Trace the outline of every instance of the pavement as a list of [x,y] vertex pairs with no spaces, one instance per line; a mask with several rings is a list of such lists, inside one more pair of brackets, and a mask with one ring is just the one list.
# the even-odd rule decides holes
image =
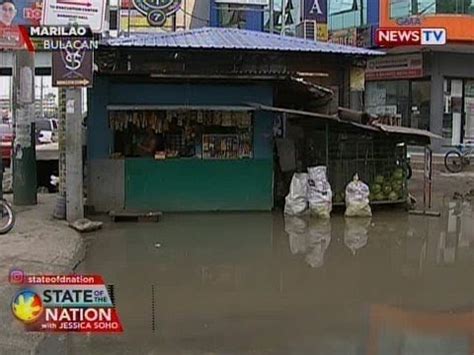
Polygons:
[[[59,221],[52,218],[52,214],[56,201],[56,194],[39,194],[37,206],[19,207],[14,207],[16,214],[16,224],[13,230],[5,235],[0,235],[0,273],[2,279],[0,285],[0,354],[34,354],[45,336],[40,333],[26,333],[20,323],[14,319],[10,310],[11,300],[17,288],[8,283],[8,273],[11,268],[20,268],[27,274],[34,274],[71,273],[76,265],[84,258],[85,248],[82,235],[69,228],[65,221]],[[12,195],[6,195],[7,200],[11,199]]]

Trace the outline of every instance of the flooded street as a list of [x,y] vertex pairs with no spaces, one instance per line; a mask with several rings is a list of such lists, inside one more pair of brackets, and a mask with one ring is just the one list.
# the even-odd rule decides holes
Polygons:
[[94,236],[86,259],[78,272],[103,274],[107,283],[114,285],[116,304],[125,329],[124,336],[68,336],[69,353],[114,354],[346,354],[471,354],[474,350],[474,223],[472,206],[469,202],[449,201],[444,204],[441,218],[414,216],[398,209],[377,211],[372,219],[344,219],[342,213],[334,214],[330,221],[283,217],[281,213],[167,214],[159,224],[112,224]]

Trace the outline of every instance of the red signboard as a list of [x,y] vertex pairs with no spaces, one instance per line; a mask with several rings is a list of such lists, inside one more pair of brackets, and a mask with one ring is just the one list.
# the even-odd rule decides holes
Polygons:
[[412,55],[405,55],[384,57],[371,60],[368,61],[365,76],[368,81],[382,80],[399,79],[418,78],[423,76],[423,58],[421,54],[414,54]]
[[442,28],[418,28],[410,27],[404,28],[399,27],[395,28],[380,28],[376,30],[375,42],[378,46],[387,47],[414,45],[444,45],[446,42],[446,30]]

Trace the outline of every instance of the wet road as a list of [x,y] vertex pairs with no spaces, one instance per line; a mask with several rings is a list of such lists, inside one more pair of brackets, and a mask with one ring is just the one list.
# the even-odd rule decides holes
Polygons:
[[123,224],[109,225],[101,232],[94,235],[87,258],[77,272],[102,274],[108,283],[115,285],[116,302],[125,330],[124,336],[68,336],[69,353],[108,354],[426,354],[470,354],[474,352],[474,220],[472,204],[459,202],[447,202],[440,218],[412,216],[400,210],[378,211],[372,219],[346,219],[341,215],[335,215],[328,222],[302,218],[285,218],[279,213],[189,214],[166,214],[159,224]]

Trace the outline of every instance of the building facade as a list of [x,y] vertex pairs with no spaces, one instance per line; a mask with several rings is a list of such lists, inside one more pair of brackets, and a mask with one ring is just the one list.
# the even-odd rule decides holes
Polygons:
[[329,8],[329,41],[368,48],[377,48],[374,39],[376,28],[445,28],[447,33],[447,44],[443,46],[410,46],[387,49],[378,48],[387,51],[387,56],[369,61],[365,76],[364,108],[370,113],[380,115],[398,115],[404,126],[429,130],[443,137],[442,141],[435,143],[436,150],[442,150],[442,145],[452,145],[474,141],[474,70],[472,65],[474,56],[474,3],[470,0],[401,0],[369,0],[341,1],[331,0]]

